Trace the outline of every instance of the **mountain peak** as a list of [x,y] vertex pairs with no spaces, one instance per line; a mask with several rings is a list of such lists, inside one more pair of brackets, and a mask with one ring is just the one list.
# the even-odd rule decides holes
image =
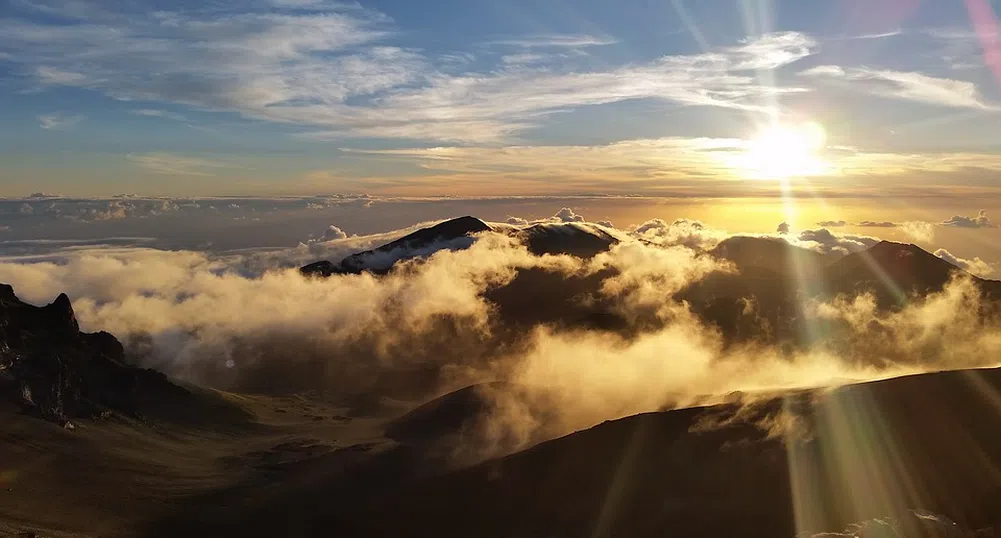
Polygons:
[[42,308],[48,317],[48,322],[54,333],[61,335],[68,338],[75,338],[79,333],[79,326],[69,297],[64,293],[60,293],[54,301]]
[[468,237],[473,234],[493,230],[490,226],[480,219],[468,215],[447,220],[426,228],[423,228],[377,248],[350,255],[336,264],[328,261],[314,262],[299,269],[301,273],[308,276],[329,276],[335,274],[356,274],[366,270],[381,273],[388,272],[397,261],[410,258],[429,255],[439,250],[465,248],[472,244],[472,239]]
[[887,240],[882,240],[868,250],[874,251],[886,250],[897,251],[908,250],[906,251],[924,250],[914,244],[896,242]]

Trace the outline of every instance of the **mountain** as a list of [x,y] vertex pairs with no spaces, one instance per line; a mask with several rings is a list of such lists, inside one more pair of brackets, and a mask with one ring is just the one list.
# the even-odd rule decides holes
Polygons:
[[806,300],[829,300],[839,295],[851,296],[871,291],[882,309],[900,308],[911,298],[942,290],[954,275],[965,275],[978,285],[987,299],[1001,302],[1001,282],[981,279],[914,245],[883,241],[866,250],[835,258],[787,244],[781,239],[750,237],[734,237],[726,240],[710,252],[713,256],[733,262],[736,272],[715,272],[689,286],[679,294],[704,321],[719,327],[726,342],[757,340],[810,343],[807,321],[800,313]]
[[[797,246],[777,237],[736,236],[723,240],[706,254],[733,264],[734,271],[717,271],[677,293],[704,322],[717,326],[727,343],[757,340],[811,344],[802,311],[805,299],[828,300],[838,295],[872,291],[881,308],[897,308],[909,297],[940,290],[960,268],[915,246],[883,241],[866,250],[842,256],[821,253]],[[375,249],[350,256],[337,264],[324,260],[301,268],[302,273],[321,276],[366,271],[386,273],[397,260],[427,256],[439,250],[465,248],[473,242],[470,234],[488,231],[516,236],[536,255],[567,254],[588,259],[627,239],[611,230],[589,223],[541,223],[520,227],[498,224],[493,227],[474,217],[460,217],[419,231]],[[587,275],[572,275],[538,268],[518,270],[515,278],[503,286],[487,289],[484,296],[495,305],[503,327],[525,329],[541,324],[565,328],[586,328],[617,332],[626,336],[658,326],[655,319],[638,318],[627,321],[600,293],[602,282],[615,274],[614,268]],[[1001,283],[972,277],[988,298],[1001,301]]]
[[732,262],[739,270],[765,269],[781,275],[816,275],[830,260],[826,255],[815,251],[792,245],[783,239],[772,237],[734,236],[723,240],[709,252],[711,256]]
[[536,255],[553,254],[567,254],[583,258],[589,258],[607,250],[621,240],[603,228],[594,224],[573,222],[574,223],[543,223],[531,225],[515,233],[522,238],[529,251]]
[[473,242],[472,234],[491,231],[510,234],[522,239],[529,251],[536,255],[551,254],[566,254],[587,258],[607,250],[621,239],[599,226],[586,223],[541,223],[521,228],[501,224],[495,228],[474,217],[466,216],[445,221],[418,231],[374,249],[354,254],[336,263],[324,260],[312,263],[299,268],[304,275],[325,277],[335,274],[355,274],[365,271],[381,274],[388,272],[398,260],[427,257],[438,251],[448,249],[454,250],[468,248]]
[[293,468],[278,481],[275,474],[196,500],[150,524],[146,538],[194,535],[257,537],[484,537],[557,536],[563,538],[686,536],[692,538],[817,538],[838,536],[904,538],[988,538],[1001,532],[1001,487],[996,470],[1001,468],[1001,437],[993,395],[1001,391],[1001,371],[993,369],[933,373],[828,389],[732,399],[730,403],[637,415],[614,420],[512,454],[461,468],[435,468],[411,446],[407,429],[423,444],[437,432],[449,437],[485,410],[481,386],[441,397],[389,426],[401,443],[345,469],[348,450]]
[[106,332],[81,333],[69,298],[61,293],[52,303],[42,307],[33,306],[20,300],[10,285],[0,284],[0,398],[20,404],[28,411],[50,421],[66,425],[72,425],[71,419],[100,417],[115,413],[137,419],[182,417],[204,401],[196,394],[171,382],[161,373],[154,370],[138,368],[125,363],[124,348],[114,336]]
[[473,240],[470,236],[480,232],[491,231],[491,227],[475,217],[465,216],[445,221],[430,227],[424,228],[375,249],[364,251],[348,256],[336,264],[329,261],[320,261],[304,266],[300,270],[303,274],[313,276],[329,276],[335,274],[357,274],[363,271],[370,271],[376,273],[387,273],[397,261],[419,257],[426,257],[440,250],[466,248],[471,245]]
[[503,458],[407,485],[389,496],[374,497],[364,509],[352,508],[354,536],[458,536],[663,537],[790,537],[842,531],[876,519],[894,524],[880,533],[850,534],[854,536],[926,537],[973,536],[972,530],[1001,529],[1001,484],[990,469],[1001,469],[1001,438],[996,407],[981,391],[1001,392],[1001,370],[985,370],[929,374],[791,395],[761,402],[643,414],[608,422]]
[[[865,290],[873,291],[881,307],[903,304],[912,294],[923,295],[931,292],[940,291],[956,272],[964,274],[963,270],[915,245],[883,241],[867,250],[850,254],[836,261],[826,268],[824,276],[830,294],[850,294]],[[971,275],[989,297],[1001,298],[1001,282],[986,280]]]

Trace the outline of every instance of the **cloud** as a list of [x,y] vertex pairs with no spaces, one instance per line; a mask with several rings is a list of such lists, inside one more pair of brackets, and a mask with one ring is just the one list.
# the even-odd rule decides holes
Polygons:
[[840,77],[844,77],[846,74],[844,69],[839,66],[833,65],[820,65],[800,71],[798,74],[804,76],[819,76]]
[[935,227],[934,223],[918,221],[908,221],[899,224],[899,229],[910,238],[920,241],[929,242],[934,239]]
[[849,234],[835,234],[824,228],[814,230],[803,230],[796,238],[794,243],[827,254],[838,254],[842,255],[865,250],[879,243],[879,238]]
[[149,117],[158,117],[170,119],[178,121],[188,121],[186,117],[180,114],[158,109],[134,109],[129,111],[130,114]]
[[648,243],[664,246],[683,246],[695,250],[705,251],[714,247],[721,241],[729,236],[725,231],[710,228],[700,221],[681,218],[669,223],[661,219],[653,219],[645,222],[629,231],[631,236]]
[[[781,190],[775,181],[733,181],[746,178],[748,141],[734,138],[692,138],[666,137],[654,139],[636,139],[596,145],[511,145],[500,147],[442,147],[378,150],[341,149],[345,158],[362,160],[376,158],[422,168],[427,182],[447,183],[452,190],[472,185],[465,194],[483,195],[483,185],[490,184],[494,195],[534,195],[562,193],[598,192],[620,194],[683,197],[773,197],[781,195]],[[830,164],[823,174],[810,180],[813,194],[828,198],[874,196],[868,185],[877,178],[888,180],[883,188],[893,189],[900,197],[924,196],[967,196],[992,193],[991,177],[1001,171],[1001,155],[986,153],[876,153],[847,148],[827,151],[822,157]],[[918,174],[933,176],[942,181],[917,183],[908,180]],[[975,182],[969,180],[972,173],[983,179]],[[802,185],[792,184],[790,188],[799,189]]]
[[786,222],[781,222],[777,227],[776,232],[780,234],[788,234],[790,231],[790,225]]
[[988,217],[985,210],[981,209],[975,217],[962,216],[958,215],[954,216],[947,220],[941,223],[941,226],[967,228],[992,228],[996,227]]
[[532,36],[508,39],[503,39],[490,41],[486,44],[527,48],[575,48],[611,45],[617,43],[617,40],[609,37],[604,37],[588,35],[540,35],[538,36]]
[[[761,83],[751,70],[775,69],[813,53],[814,39],[797,32],[767,34],[730,46],[697,54],[665,56],[633,64],[610,65],[597,69],[586,61],[568,62],[557,69],[551,62],[527,63],[527,56],[514,63],[483,66],[457,73],[454,58],[392,44],[399,34],[385,15],[368,9],[326,3],[310,4],[312,8],[274,10],[250,6],[245,11],[184,9],[104,11],[95,6],[59,23],[42,17],[14,16],[0,22],[0,34],[5,36],[0,52],[8,52],[21,67],[34,69],[34,78],[43,85],[73,84],[123,100],[169,103],[198,109],[236,112],[247,118],[305,127],[303,135],[323,139],[382,137],[470,143],[496,143],[541,124],[546,115],[580,107],[647,98],[685,105],[764,111],[764,97],[803,90]],[[612,40],[598,36],[531,36],[508,40],[509,45],[532,50],[561,49],[608,44]]]
[[881,39],[889,37],[894,37],[902,35],[903,31],[900,29],[895,29],[895,30],[884,32],[854,35],[849,37],[848,39],[855,40],[864,40]]
[[763,35],[759,37],[746,39],[741,46],[729,49],[730,53],[735,56],[733,70],[769,70],[790,64],[811,55],[817,44],[813,38],[803,33],[797,32],[778,32]]
[[548,60],[549,56],[531,53],[521,53],[517,54],[505,55],[501,57],[501,62],[507,65],[523,65],[536,64]]
[[918,221],[895,222],[889,221],[876,221],[864,220],[853,224],[843,220],[821,221],[817,225],[828,228],[833,228],[849,226],[880,228],[897,228],[907,236],[916,240],[930,242],[934,237],[934,223]]
[[935,39],[941,46],[941,56],[951,69],[968,71],[969,70],[982,69],[985,65],[983,50],[990,47],[990,36],[997,33],[989,30],[983,32],[983,41],[976,30],[966,27],[948,27],[946,28],[931,28],[923,31],[929,36]]
[[321,238],[324,241],[329,241],[342,239],[346,239],[349,235],[335,225],[330,225],[324,232]]
[[140,154],[132,154],[125,156],[129,161],[153,173],[172,175],[203,176],[209,176],[214,175],[214,170],[233,166],[219,161],[196,157],[185,156],[162,152]]
[[88,80],[86,76],[77,72],[67,71],[45,66],[41,66],[37,68],[35,73],[41,83],[47,85],[79,86],[83,86],[87,84]]
[[932,76],[922,73],[869,68],[865,67],[846,68],[830,65],[812,67],[798,74],[806,76],[853,82],[848,88],[860,88],[875,95],[947,107],[983,110],[999,110],[998,105],[985,102],[974,82]]
[[[765,339],[730,345],[715,327],[706,324],[674,295],[692,283],[729,267],[682,243],[702,244],[715,233],[697,221],[680,219],[670,224],[654,220],[629,232],[634,237],[589,260],[565,256],[533,256],[512,236],[485,232],[463,250],[439,250],[424,261],[408,261],[386,276],[346,275],[323,279],[304,279],[293,266],[305,256],[340,255],[394,239],[422,225],[373,236],[335,237],[328,242],[265,253],[214,254],[141,248],[75,248],[38,263],[0,262],[0,282],[11,282],[24,299],[43,304],[60,291],[68,292],[84,330],[111,330],[126,342],[132,355],[173,375],[222,388],[281,391],[318,388],[334,396],[354,393],[418,401],[471,383],[501,382],[491,396],[489,416],[465,435],[463,448],[480,457],[517,448],[624,415],[716,400],[731,392],[815,386],[850,380],[865,380],[935,369],[993,365],[1001,348],[997,322],[981,316],[980,292],[967,280],[954,280],[943,292],[913,301],[897,312],[879,311],[868,294],[811,303],[802,315],[830,329],[807,348],[787,348]],[[543,323],[515,330],[505,325],[492,291],[509,285],[526,269],[552,276],[552,287],[570,286],[588,279],[598,279],[587,299],[636,324],[633,333]],[[793,239],[835,252],[860,239],[842,238],[821,230],[804,232]],[[434,383],[419,385],[417,371],[437,373]],[[578,226],[577,221],[549,226]]]
[[47,130],[63,130],[68,129],[78,124],[84,119],[82,115],[69,115],[55,113],[39,115],[38,118],[41,128]]
[[585,221],[584,217],[575,213],[573,209],[566,207],[564,207],[555,214],[553,218],[558,221],[566,223],[569,222],[583,222]]
[[995,267],[978,257],[971,259],[966,259],[958,257],[954,255],[946,249],[939,249],[934,252],[934,255],[976,276],[982,277],[986,277],[994,272]]

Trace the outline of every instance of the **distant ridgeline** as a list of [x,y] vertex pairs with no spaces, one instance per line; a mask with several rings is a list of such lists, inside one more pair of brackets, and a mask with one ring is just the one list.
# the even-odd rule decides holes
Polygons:
[[[854,296],[861,293],[871,293],[880,309],[898,309],[915,298],[942,290],[954,275],[970,278],[990,302],[1001,300],[1001,282],[978,278],[915,245],[883,241],[866,250],[845,255],[825,254],[793,245],[778,237],[733,236],[704,254],[730,262],[737,271],[717,271],[679,291],[672,299],[686,301],[693,312],[707,323],[717,326],[727,342],[761,339],[805,343],[801,312],[804,299],[831,299],[839,295]],[[366,272],[388,274],[398,261],[423,259],[438,251],[468,248],[475,240],[474,233],[504,233],[521,239],[532,254],[568,254],[588,259],[625,239],[612,230],[589,223],[540,223],[523,227],[491,225],[467,215],[423,229],[378,248],[354,254],[338,262],[319,261],[300,268],[304,275],[318,277]],[[486,296],[497,305],[502,322],[523,325],[546,323],[632,333],[657,321],[650,319],[624,319],[600,293],[603,280],[617,273],[611,267],[593,275],[568,275],[537,269],[522,269],[511,283],[487,291]],[[748,301],[753,301],[754,316],[747,316]],[[762,323],[769,327],[768,335],[761,332]]]

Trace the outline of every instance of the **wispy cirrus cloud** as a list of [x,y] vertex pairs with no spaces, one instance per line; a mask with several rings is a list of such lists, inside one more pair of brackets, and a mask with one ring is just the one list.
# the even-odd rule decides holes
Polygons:
[[821,65],[799,72],[802,76],[844,80],[852,82],[851,88],[860,88],[875,95],[947,107],[995,111],[1001,109],[998,105],[986,101],[975,84],[968,81],[931,76],[920,72],[900,71],[862,67],[846,68],[834,65]]
[[49,130],[63,130],[71,128],[81,122],[85,118],[81,115],[70,115],[58,113],[46,114],[38,116],[39,125],[42,129]]
[[557,35],[541,35],[492,40],[487,42],[488,45],[493,45],[530,48],[577,48],[595,46],[602,46],[615,44],[619,41],[609,36],[579,35]]
[[130,114],[148,117],[156,117],[170,119],[178,121],[188,121],[185,116],[172,112],[159,109],[134,109],[129,111]]
[[[39,84],[84,87],[120,99],[179,104],[201,109],[233,111],[245,117],[301,126],[320,138],[383,137],[466,143],[496,143],[540,124],[548,113],[645,97],[685,105],[762,111],[769,95],[802,90],[761,83],[752,71],[779,68],[813,53],[814,39],[799,32],[768,34],[699,54],[665,56],[649,61],[596,68],[570,65],[557,68],[543,58],[509,54],[495,66],[457,73],[453,53],[438,57],[423,51],[391,45],[397,31],[383,14],[357,6],[298,0],[238,11],[217,7],[171,11],[112,9],[89,4],[87,9],[57,0],[31,6],[68,17],[69,23],[31,16],[26,7],[0,22],[0,53],[6,53]],[[520,50],[546,52],[612,44],[614,37],[588,35],[523,36],[494,42]]]
[[220,161],[204,158],[180,155],[162,152],[154,152],[142,154],[130,154],[126,156],[127,160],[148,171],[160,174],[190,176],[211,176],[221,169],[234,167],[234,165]]
[[40,66],[36,69],[35,74],[41,84],[46,85],[81,86],[85,86],[88,82],[88,77],[78,72],[68,71],[46,66]]

